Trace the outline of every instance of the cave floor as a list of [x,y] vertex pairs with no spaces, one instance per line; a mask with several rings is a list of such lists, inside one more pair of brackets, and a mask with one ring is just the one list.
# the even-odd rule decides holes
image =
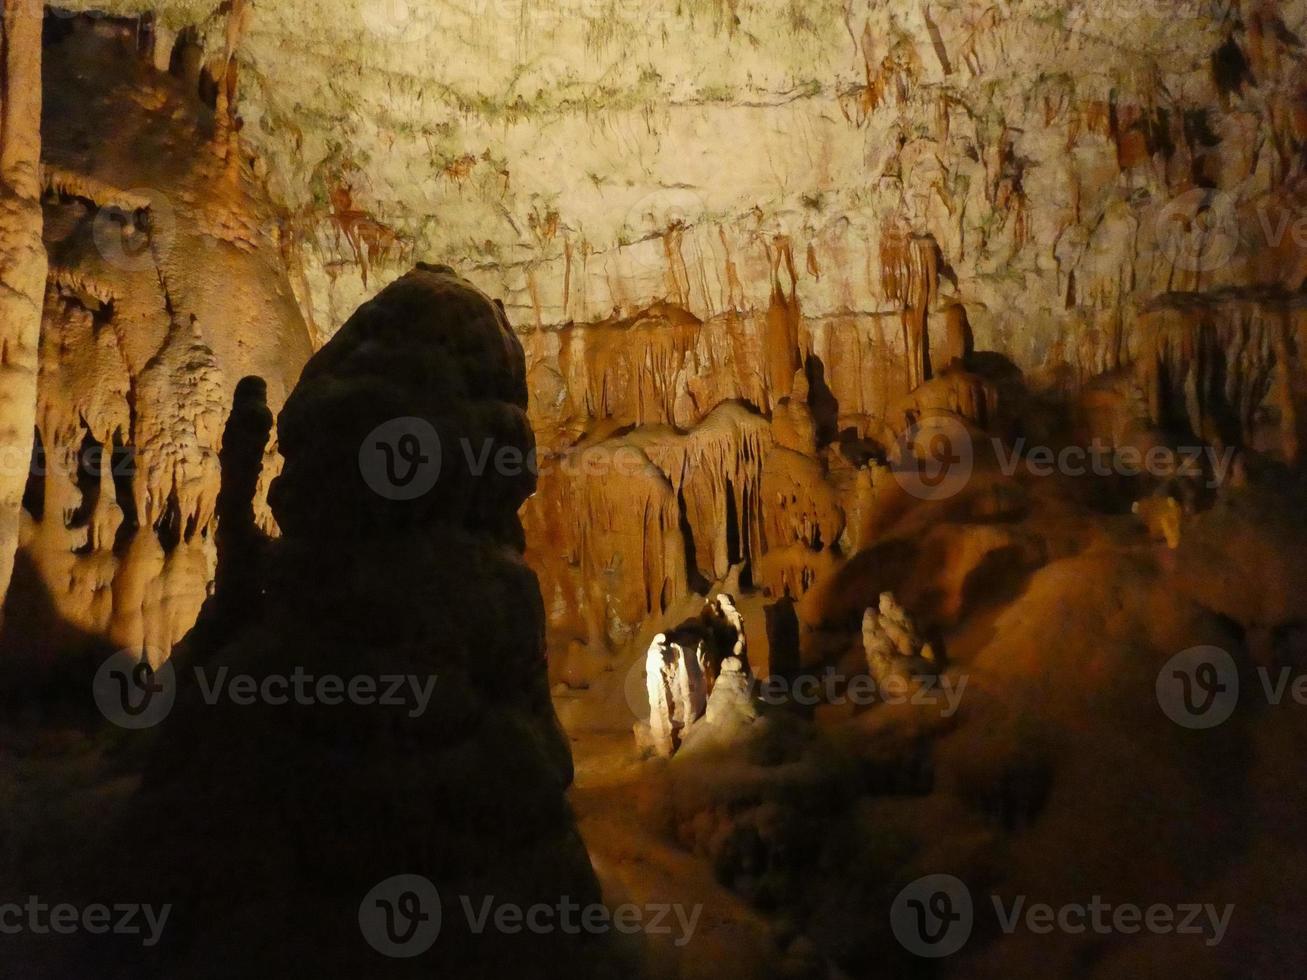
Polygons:
[[678,945],[679,929],[674,927],[671,934],[647,934],[641,956],[646,976],[658,980],[691,980],[729,975],[764,978],[778,976],[774,924],[716,881],[711,868],[700,859],[650,832],[639,817],[639,799],[657,779],[661,763],[640,761],[629,732],[578,732],[571,740],[577,774],[570,796],[580,829],[610,908],[624,903],[681,905],[688,917],[701,905],[692,942]]

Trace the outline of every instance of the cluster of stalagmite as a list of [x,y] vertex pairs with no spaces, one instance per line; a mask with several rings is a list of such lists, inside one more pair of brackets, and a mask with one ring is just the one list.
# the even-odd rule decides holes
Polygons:
[[666,635],[659,633],[653,640],[646,656],[646,688],[649,700],[650,716],[646,727],[642,722],[636,725],[637,745],[665,758],[673,754],[693,727],[703,716],[707,708],[708,688],[706,655],[702,639],[693,649],[671,642]]
[[722,593],[707,606],[699,618],[686,622],[671,633],[656,634],[645,656],[644,673],[650,713],[647,721],[638,721],[633,728],[638,749],[666,759],[675,754],[704,723],[721,733],[751,722],[757,716],[752,701],[752,676],[748,665],[745,623],[731,595]]
[[940,666],[933,647],[921,637],[917,626],[892,593],[886,592],[880,596],[878,607],[866,609],[862,621],[862,640],[869,674],[880,684],[892,677],[913,678],[937,672]]

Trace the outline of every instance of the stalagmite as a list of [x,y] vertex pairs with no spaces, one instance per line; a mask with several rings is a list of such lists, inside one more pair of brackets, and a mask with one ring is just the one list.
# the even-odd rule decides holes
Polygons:
[[[246,377],[237,385],[219,456],[222,483],[216,501],[216,564],[212,596],[203,611],[204,615],[195,632],[234,631],[247,621],[257,617],[263,601],[262,584],[270,541],[258,525],[254,506],[265,462],[265,452],[273,426],[273,416],[268,407],[266,383],[259,377]],[[206,634],[205,643],[213,643],[213,638]]]
[[735,632],[735,640],[730,654],[744,665],[748,665],[747,652],[747,641],[743,617],[736,607],[734,597],[724,593],[719,595],[716,600],[716,611],[731,627]]
[[[650,713],[648,724],[649,746],[656,755],[670,758],[676,746],[673,735],[674,666],[671,660],[666,634],[658,634],[654,639],[647,653],[645,671]],[[637,724],[637,741],[640,737],[640,730]]]
[[704,716],[709,698],[705,672],[706,660],[702,641],[693,650],[661,632],[653,639],[646,656],[645,671],[650,713],[648,721],[637,722],[634,728],[637,747],[664,758],[673,755],[687,735]]
[[[544,662],[543,609],[535,575],[523,564],[518,508],[536,486],[532,473],[479,472],[457,453],[446,453],[438,480],[420,497],[396,500],[359,462],[378,428],[395,418],[422,418],[448,447],[464,439],[525,453],[533,448],[522,353],[503,315],[486,296],[449,272],[421,266],[366,304],[308,364],[277,425],[286,465],[271,494],[282,536],[254,576],[267,601],[237,612],[233,630],[197,631],[178,654],[178,703],[161,730],[141,790],[104,843],[118,857],[116,887],[172,908],[171,925],[158,947],[116,946],[124,965],[151,975],[192,976],[208,973],[217,955],[225,970],[263,976],[292,971],[366,976],[380,962],[360,931],[360,906],[380,883],[399,873],[425,877],[443,895],[529,906],[567,896],[583,905],[600,900],[598,886],[563,793],[572,778],[571,756],[550,702]],[[546,960],[570,976],[608,976],[603,937],[478,931],[447,908],[439,943],[399,975],[506,975],[525,960]],[[236,673],[253,676],[262,691],[297,675],[349,679],[348,696],[332,696],[313,683],[301,694],[244,704],[234,691],[207,704],[203,684]],[[258,393],[246,384],[231,433],[252,436],[238,454],[250,468],[234,477],[246,497],[262,424]],[[120,843],[148,823],[153,862],[138,862]],[[396,697],[382,696],[390,676],[409,678]],[[203,683],[188,668],[206,669]]]
[[880,595],[878,608],[868,608],[864,614],[862,624],[863,646],[869,673],[881,685],[891,676],[910,678],[936,672],[939,668],[933,647],[922,639],[915,624],[891,592]]
[[720,674],[709,698],[704,719],[706,724],[724,731],[737,730],[753,722],[759,715],[752,698],[752,679],[744,663],[736,657],[728,657],[722,662]]

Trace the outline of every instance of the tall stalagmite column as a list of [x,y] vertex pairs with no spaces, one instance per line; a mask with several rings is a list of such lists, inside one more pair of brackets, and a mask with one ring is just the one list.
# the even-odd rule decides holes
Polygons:
[[3,4],[3,33],[0,37],[0,277],[0,602],[9,585],[18,541],[20,509],[27,476],[35,422],[37,375],[37,352],[48,262],[42,239],[42,214],[40,200],[41,47],[43,6],[36,0],[0,0]]

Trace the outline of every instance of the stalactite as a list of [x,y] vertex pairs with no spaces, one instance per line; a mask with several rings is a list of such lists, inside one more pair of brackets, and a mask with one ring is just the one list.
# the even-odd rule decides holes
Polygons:
[[906,368],[906,381],[909,391],[929,380],[931,375],[928,339],[928,317],[938,295],[939,263],[939,248],[933,237],[920,238],[901,231],[886,229],[882,235],[880,247],[880,268],[882,289],[886,298],[900,304],[905,349],[909,353]]
[[1258,448],[1290,461],[1297,456],[1300,433],[1300,403],[1295,396],[1302,367],[1294,334],[1303,317],[1292,302],[1270,296],[1223,295],[1212,300],[1194,296],[1174,296],[1148,312],[1139,324],[1141,341],[1135,369],[1148,398],[1151,416],[1165,425],[1184,427],[1205,441],[1217,446]]

